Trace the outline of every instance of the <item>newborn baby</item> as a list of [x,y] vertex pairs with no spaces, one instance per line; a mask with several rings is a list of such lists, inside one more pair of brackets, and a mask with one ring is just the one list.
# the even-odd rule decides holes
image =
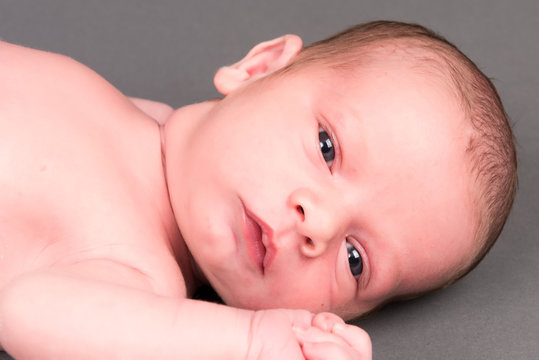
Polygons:
[[[67,57],[0,42],[0,287],[0,346],[16,358],[69,359],[98,358],[369,359],[372,353],[367,333],[343,322],[397,298],[410,297],[451,284],[474,267],[488,251],[502,229],[512,203],[516,181],[516,157],[511,130],[496,90],[475,65],[446,40],[418,25],[389,22],[362,24],[303,49],[300,37],[289,35],[257,45],[239,62],[218,70],[214,84],[225,97],[172,110],[168,105],[141,99],[129,99],[90,69]],[[209,283],[227,305],[191,299],[196,290]]]

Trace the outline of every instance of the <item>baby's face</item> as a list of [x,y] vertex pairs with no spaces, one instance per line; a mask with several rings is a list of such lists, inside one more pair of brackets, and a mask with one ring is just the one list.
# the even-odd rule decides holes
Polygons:
[[457,101],[438,77],[422,74],[396,62],[388,61],[345,76],[318,65],[249,85],[220,101],[192,127],[182,146],[179,174],[175,180],[182,184],[172,195],[182,233],[194,258],[223,300],[230,305],[255,309],[273,307],[307,308],[313,311],[331,310],[349,318],[368,310],[389,297],[427,288],[448,278],[460,266],[464,266],[474,254],[472,205],[465,156],[467,126]]

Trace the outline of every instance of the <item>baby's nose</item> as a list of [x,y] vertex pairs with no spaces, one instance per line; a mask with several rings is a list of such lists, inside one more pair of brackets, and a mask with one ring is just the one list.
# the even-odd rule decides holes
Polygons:
[[323,197],[316,193],[307,189],[298,189],[291,196],[291,203],[294,207],[296,214],[296,230],[302,237],[300,245],[300,250],[305,256],[312,257],[319,256],[324,253],[331,244],[339,239],[342,226],[342,220],[337,212],[331,206],[329,201],[325,201]]

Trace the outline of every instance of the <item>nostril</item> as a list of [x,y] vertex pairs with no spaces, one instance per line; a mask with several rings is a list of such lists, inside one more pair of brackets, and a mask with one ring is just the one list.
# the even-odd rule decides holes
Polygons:
[[311,238],[307,237],[303,240],[301,247],[303,255],[307,256],[308,257],[313,257],[317,256],[320,252],[320,248],[316,246],[315,242],[311,239]]
[[297,211],[300,215],[301,213],[302,219],[303,221],[304,219],[304,215],[305,215],[303,207],[301,205],[297,205],[296,208]]

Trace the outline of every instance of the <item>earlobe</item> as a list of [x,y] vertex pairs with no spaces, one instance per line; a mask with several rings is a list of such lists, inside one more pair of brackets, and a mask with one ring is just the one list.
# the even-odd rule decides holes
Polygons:
[[296,35],[289,34],[276,39],[264,42],[257,45],[241,60],[235,64],[223,67],[219,69],[214,78],[214,83],[218,91],[224,95],[227,95],[243,85],[265,76],[286,66],[299,52],[302,47],[302,39]]

